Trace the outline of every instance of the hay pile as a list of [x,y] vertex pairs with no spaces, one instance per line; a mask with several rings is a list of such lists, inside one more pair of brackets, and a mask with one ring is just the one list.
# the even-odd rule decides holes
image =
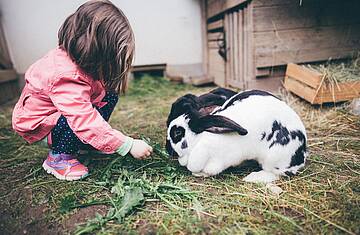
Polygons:
[[342,62],[329,60],[324,64],[312,65],[306,65],[306,67],[310,69],[320,73],[323,74],[324,78],[324,82],[328,84],[335,84],[339,83],[346,82],[360,81],[360,54],[359,54],[351,60],[346,62]]

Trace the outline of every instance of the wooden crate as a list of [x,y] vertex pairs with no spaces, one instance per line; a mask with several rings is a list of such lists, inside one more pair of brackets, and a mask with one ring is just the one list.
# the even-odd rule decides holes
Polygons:
[[320,73],[312,70],[305,67],[290,63],[287,66],[285,78],[284,83],[284,87],[289,91],[303,98],[312,104],[335,103],[337,102],[350,100],[354,98],[360,97],[360,81],[338,83],[338,85],[332,85],[324,83],[324,76]]

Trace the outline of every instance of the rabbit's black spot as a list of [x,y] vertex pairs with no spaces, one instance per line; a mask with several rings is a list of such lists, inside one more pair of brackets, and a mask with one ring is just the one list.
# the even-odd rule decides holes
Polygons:
[[288,167],[297,166],[303,164],[305,160],[306,148],[306,140],[305,136],[302,131],[298,130],[294,131],[290,131],[279,122],[275,120],[273,123],[272,129],[271,133],[267,136],[266,140],[269,141],[273,140],[269,147],[269,149],[273,147],[275,144],[279,144],[283,146],[286,145],[292,140],[298,139],[299,140],[301,144],[298,148],[294,154],[291,159],[290,166]]
[[290,177],[294,176],[295,174],[293,172],[287,171],[283,173],[286,173],[284,174]]
[[292,131],[291,133],[291,137],[294,141],[297,137],[301,144],[298,148],[294,154],[291,159],[290,166],[290,167],[295,166],[297,166],[302,164],[305,162],[306,146],[306,140],[305,136],[302,131],[298,130],[296,131]]
[[305,136],[302,131],[298,130],[296,131],[291,131],[291,137],[294,141],[297,137],[299,139],[299,141],[304,142],[305,142]]
[[174,144],[178,143],[185,135],[185,129],[182,127],[181,127],[174,125],[170,130],[170,135],[171,139]]
[[269,141],[274,138],[273,137],[275,134],[275,140],[270,144],[269,149],[275,144],[279,144],[283,146],[288,144],[290,141],[290,134],[289,130],[285,127],[279,122],[277,121],[275,121],[273,122],[272,131],[267,138],[267,141]]
[[271,96],[277,98],[275,99],[279,99],[279,98],[268,92],[260,90],[248,90],[250,91],[246,91],[239,93],[231,98],[229,102],[222,108],[216,111],[215,113],[220,112],[227,109],[229,107],[233,105],[236,101],[240,101],[255,95],[260,96]]

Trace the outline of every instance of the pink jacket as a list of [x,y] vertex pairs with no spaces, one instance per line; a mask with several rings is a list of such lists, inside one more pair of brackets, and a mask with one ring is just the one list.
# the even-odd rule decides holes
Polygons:
[[101,107],[107,104],[101,101],[105,95],[105,89],[103,85],[100,81],[95,81],[85,74],[74,64],[65,51],[57,47],[32,65],[27,71],[25,75],[26,84],[19,99],[13,111],[12,122],[14,130],[30,143],[38,141],[47,136],[51,130],[56,124],[61,114],[67,119],[69,125],[80,140],[91,145],[102,152],[109,153],[115,152],[126,140],[126,136],[120,132],[114,129],[107,123],[93,106]]

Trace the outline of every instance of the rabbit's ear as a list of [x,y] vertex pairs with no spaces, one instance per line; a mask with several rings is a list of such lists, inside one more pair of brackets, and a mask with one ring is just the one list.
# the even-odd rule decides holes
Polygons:
[[211,91],[210,92],[210,93],[221,96],[222,97],[226,99],[228,99],[237,94],[238,93],[229,89],[223,88],[217,88]]
[[219,134],[224,133],[236,132],[240,134],[241,135],[245,135],[249,132],[248,131],[237,123],[230,119],[224,116],[218,115],[201,115],[201,113],[194,109],[188,106],[189,110],[188,116],[190,120],[188,124],[190,129],[197,134],[206,131]]
[[198,98],[201,103],[202,107],[215,106],[213,105],[222,106],[226,100],[226,98],[219,95],[214,94],[210,93],[208,93],[203,95],[202,95],[198,97]]
[[186,106],[191,106],[197,109],[200,109],[200,101],[199,101],[197,96],[191,94],[187,94],[177,99],[172,105],[170,113],[167,120],[167,127],[169,126],[170,122],[178,117],[183,114],[187,112],[187,110]]
[[236,132],[241,135],[245,135],[249,132],[248,131],[237,123],[230,119],[224,116],[216,115],[207,115],[203,117],[202,117],[195,122],[191,122],[191,120],[189,121],[189,125],[190,129],[196,133],[200,133],[204,131],[208,131],[209,132],[218,134],[225,133]]

